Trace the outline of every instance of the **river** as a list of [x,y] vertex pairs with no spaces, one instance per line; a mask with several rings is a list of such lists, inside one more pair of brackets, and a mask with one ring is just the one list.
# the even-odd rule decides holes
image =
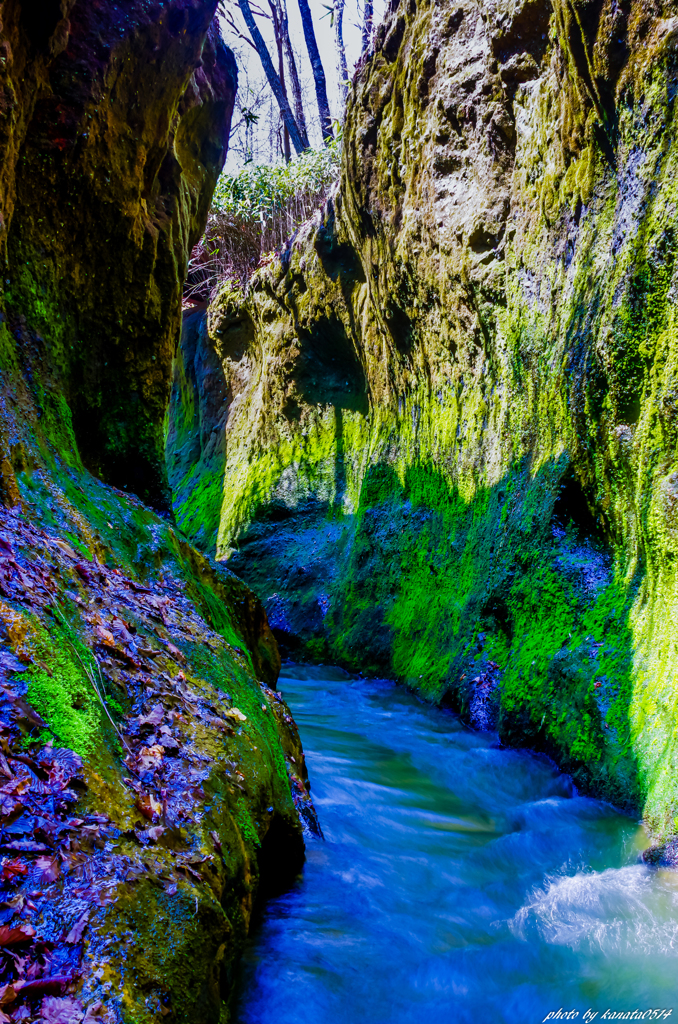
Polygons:
[[424,704],[405,689],[388,682],[352,678],[336,669],[295,666],[284,668],[280,686],[298,722],[324,840],[308,839],[305,870],[291,891],[269,903],[244,955],[235,1018],[241,1024],[505,1024],[538,1024],[550,1013],[577,1011],[580,1022],[589,1008],[601,1020],[605,1011],[670,1010],[678,1020],[678,873],[649,869],[637,861],[648,840],[636,822],[604,803],[577,795],[570,779],[546,759],[527,752],[500,748],[496,734],[469,731],[452,713]]

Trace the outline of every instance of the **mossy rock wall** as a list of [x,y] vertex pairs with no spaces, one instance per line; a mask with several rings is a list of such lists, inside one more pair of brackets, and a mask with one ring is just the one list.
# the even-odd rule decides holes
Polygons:
[[[341,182],[334,196],[270,266],[258,273],[246,298],[224,285],[176,366],[168,449],[178,520],[191,536],[246,578],[263,599],[277,636],[298,654],[395,676],[436,700],[447,700],[478,725],[497,723],[503,740],[546,750],[572,771],[580,784],[642,814],[656,833],[671,834],[678,825],[676,774],[678,475],[678,337],[676,324],[678,5],[657,0],[456,3],[400,0],[379,30],[374,54],[357,75],[348,102]],[[213,365],[221,363],[219,417],[209,419],[200,366]],[[189,449],[210,473],[209,493],[196,491]]]
[[[181,0],[121,3],[84,0],[7,0],[2,7],[0,78],[0,224],[1,301],[7,323],[34,378],[41,378],[46,363],[56,372],[81,455],[88,468],[110,483],[136,493],[159,509],[171,507],[163,453],[163,423],[169,392],[172,360],[180,328],[181,294],[188,256],[204,227],[212,192],[225,158],[237,80],[235,61],[212,24],[217,0]],[[53,396],[40,398],[46,416],[52,415]]]
[[201,233],[225,155],[236,84],[235,63],[213,24],[217,0],[6,0],[0,6],[0,825],[4,841],[0,883],[4,940],[0,949],[3,1019],[40,1018],[43,997],[56,1000],[43,1012],[74,1021],[99,1019],[105,1024],[225,1022],[238,959],[260,888],[290,882],[303,862],[302,822],[315,823],[297,729],[275,686],[281,659],[260,601],[230,570],[192,548],[171,518],[164,452],[164,422],[181,313],[181,293],[190,249]]

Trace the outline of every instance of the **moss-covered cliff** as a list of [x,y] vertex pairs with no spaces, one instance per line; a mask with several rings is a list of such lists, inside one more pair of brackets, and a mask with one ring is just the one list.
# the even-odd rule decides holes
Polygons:
[[214,184],[224,162],[236,84],[235,64],[212,25],[217,0],[42,0],[6,0],[0,6],[0,742],[0,1020],[79,1022],[225,1021],[235,962],[245,939],[256,893],[293,877],[303,858],[302,824],[314,825],[298,734],[274,683],[281,661],[259,600],[232,573],[195,551],[171,523],[162,434],[188,251],[202,232]]
[[[435,700],[449,700],[478,725],[496,720],[503,740],[549,751],[580,783],[642,814],[656,834],[678,829],[676,564],[678,530],[676,265],[678,8],[672,0],[500,0],[485,4],[401,0],[379,31],[375,53],[355,79],[348,107],[341,184],[334,199],[255,280],[246,299],[224,286],[204,321],[190,324],[176,371],[168,449],[178,520],[192,537],[244,576],[262,597],[277,635],[309,655],[367,671],[392,673]],[[195,460],[201,466],[201,489],[195,488]]]

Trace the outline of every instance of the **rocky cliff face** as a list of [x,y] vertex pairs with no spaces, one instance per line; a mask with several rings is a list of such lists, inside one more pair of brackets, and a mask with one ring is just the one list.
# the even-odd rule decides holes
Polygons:
[[0,1019],[59,1021],[224,1021],[236,959],[245,939],[257,891],[294,877],[303,857],[302,824],[314,825],[298,733],[275,687],[280,657],[260,603],[239,579],[192,549],[170,523],[162,436],[188,251],[203,230],[213,187],[224,160],[236,83],[235,64],[212,25],[217,0],[42,0],[6,0],[0,6],[0,608]]
[[214,184],[223,164],[236,85],[235,63],[211,25],[214,2],[133,3],[7,0],[2,5],[3,56],[1,66],[2,221],[3,299],[8,325],[25,350],[35,348],[34,360],[46,361],[45,344],[71,413],[76,442],[87,467],[111,483],[132,490],[158,507],[169,507],[161,434],[188,252],[201,233]]
[[[191,324],[176,375],[168,451],[179,521],[201,544],[244,575],[265,601],[271,625],[288,646],[365,671],[391,673],[433,699],[449,701],[478,726],[496,722],[503,740],[549,751],[581,784],[643,814],[652,829],[666,835],[676,830],[676,548],[678,533],[676,266],[678,7],[670,0],[500,0],[484,4],[400,0],[379,30],[375,53],[356,78],[349,101],[341,182],[335,198],[256,279],[246,299],[224,286],[202,324]],[[198,493],[189,467],[197,461],[212,473]],[[211,399],[196,397],[207,379]]]

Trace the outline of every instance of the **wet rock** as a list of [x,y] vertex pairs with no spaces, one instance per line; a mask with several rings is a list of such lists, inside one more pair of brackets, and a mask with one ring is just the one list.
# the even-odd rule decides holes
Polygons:
[[188,254],[203,228],[213,189],[225,157],[236,83],[235,65],[213,22],[217,0],[58,0],[6,0],[0,21],[0,611],[0,1019],[80,1023],[224,1020],[236,962],[247,934],[257,891],[276,861],[298,871],[310,801],[301,745],[288,710],[273,692],[281,660],[261,603],[228,569],[194,549],[171,523],[162,429]]
[[674,868],[678,868],[678,838],[667,842],[661,845],[648,848],[642,854],[642,860],[646,864],[653,867]]
[[[175,0],[162,4],[70,1],[45,5],[55,14],[46,19],[30,0],[10,0],[2,10],[0,81],[4,103],[0,117],[0,210],[5,228],[0,237],[6,320],[34,380],[51,368],[70,410],[79,451],[89,468],[120,488],[133,491],[160,508],[169,508],[161,426],[169,390],[172,358],[181,315],[181,289],[189,251],[203,230],[212,191],[225,157],[237,79],[234,60],[212,23],[217,1]],[[15,499],[10,476],[2,469],[4,503]],[[49,419],[54,396],[43,396],[43,416]]]

